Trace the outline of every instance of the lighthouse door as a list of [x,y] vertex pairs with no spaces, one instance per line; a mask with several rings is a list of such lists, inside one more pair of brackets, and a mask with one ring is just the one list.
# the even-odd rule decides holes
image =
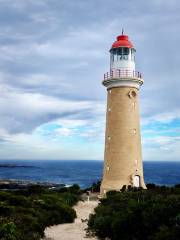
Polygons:
[[135,175],[133,179],[133,186],[136,187],[140,187],[140,176],[139,175]]

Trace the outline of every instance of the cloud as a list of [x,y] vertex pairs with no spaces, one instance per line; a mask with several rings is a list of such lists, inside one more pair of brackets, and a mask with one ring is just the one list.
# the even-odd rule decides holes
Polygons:
[[[142,124],[142,137],[144,144],[144,153],[145,159],[160,159],[159,146],[164,141],[166,152],[160,151],[162,158],[172,157],[167,152],[174,152],[173,159],[178,159],[178,147],[179,141],[175,133],[179,124],[175,121],[180,119],[179,106],[179,67],[180,57],[178,45],[180,38],[180,31],[178,23],[180,19],[180,3],[176,0],[169,1],[165,5],[163,0],[142,1],[115,1],[110,5],[108,0],[87,1],[79,0],[75,1],[41,0],[0,0],[1,7],[0,12],[0,102],[0,137],[3,148],[1,154],[1,158],[9,157],[9,148],[12,152],[12,156],[21,156],[25,158],[42,158],[46,156],[51,157],[53,154],[62,158],[77,158],[80,154],[82,159],[89,157],[103,159],[103,153],[105,117],[106,90],[101,84],[104,72],[109,70],[109,49],[116,36],[121,33],[122,26],[137,48],[136,69],[142,71],[145,81],[140,91],[141,95],[140,104]],[[151,146],[152,135],[158,137]],[[71,154],[67,151],[70,145],[72,150]],[[161,130],[166,126],[166,132]],[[90,148],[94,149],[91,155]],[[84,150],[80,151],[79,146]],[[166,147],[171,145],[171,149]]]
[[161,160],[167,161],[165,160],[171,161],[176,160],[174,161],[179,161],[179,157],[180,141],[180,137],[158,136],[158,134],[153,137],[154,138],[149,137],[143,140],[143,155],[145,160],[156,160],[163,161]]
[[50,121],[54,119],[76,116],[80,115],[86,117],[84,116],[88,115],[90,111],[93,117],[94,109],[94,102],[86,101],[80,101],[63,99],[57,98],[35,93],[27,93],[20,91],[16,91],[5,86],[1,86],[0,107],[0,111],[1,117],[0,121],[1,127],[3,127],[10,132],[14,133],[23,132],[30,132],[34,129],[40,125]]

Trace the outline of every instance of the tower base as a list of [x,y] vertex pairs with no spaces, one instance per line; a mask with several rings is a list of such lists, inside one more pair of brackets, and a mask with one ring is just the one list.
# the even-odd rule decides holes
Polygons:
[[122,191],[120,190],[124,187],[128,188],[128,186],[139,188],[147,189],[143,179],[144,178],[139,175],[134,175],[129,177],[126,182],[124,181],[115,181],[109,182],[111,181],[106,182],[102,182],[100,189],[100,193],[99,198],[103,198],[105,197],[107,192],[112,191]]

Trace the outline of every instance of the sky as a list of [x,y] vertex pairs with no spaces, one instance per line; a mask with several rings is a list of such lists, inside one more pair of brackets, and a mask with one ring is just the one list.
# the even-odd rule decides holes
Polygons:
[[180,18],[180,2],[176,0],[167,1],[159,0],[146,1],[142,0],[90,0],[0,0],[0,159],[52,159],[103,160],[104,150],[104,139],[106,100],[106,89],[102,86],[103,74],[109,70],[109,50],[116,37],[120,34],[123,28],[125,34],[128,34],[136,49],[136,70],[143,73],[144,83],[140,91],[140,105],[141,125],[143,160],[163,160],[180,161],[180,69],[180,30],[179,26]]

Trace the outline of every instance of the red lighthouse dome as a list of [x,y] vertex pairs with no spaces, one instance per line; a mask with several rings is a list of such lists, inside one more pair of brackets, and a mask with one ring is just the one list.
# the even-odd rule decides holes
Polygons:
[[117,40],[112,44],[112,48],[125,47],[130,48],[134,48],[133,44],[129,41],[129,37],[127,35],[123,35],[123,32],[122,35],[118,36],[117,35]]

